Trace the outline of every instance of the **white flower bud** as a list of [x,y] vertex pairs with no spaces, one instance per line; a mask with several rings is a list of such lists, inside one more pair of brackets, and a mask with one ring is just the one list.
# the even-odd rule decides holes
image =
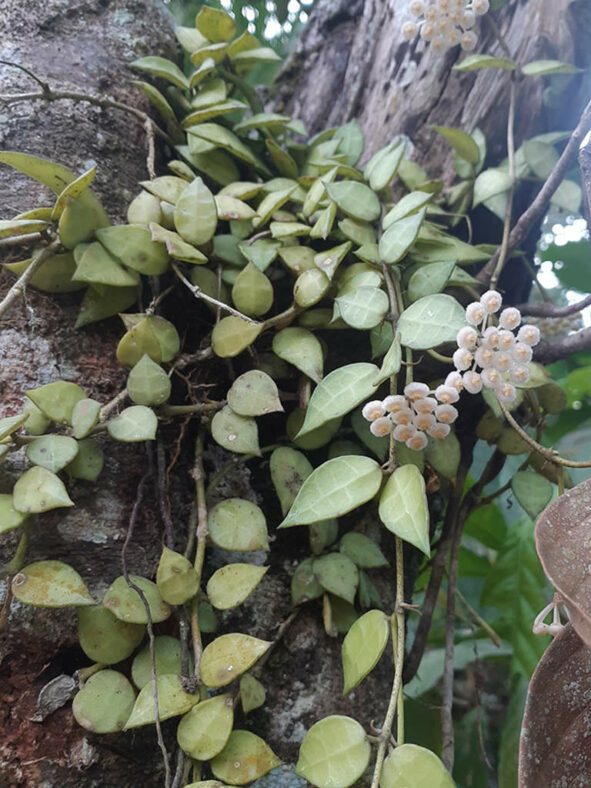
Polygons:
[[509,368],[511,363],[511,358],[508,353],[501,351],[494,353],[494,365],[497,370],[502,373],[506,372]]
[[529,379],[530,375],[529,369],[527,366],[519,364],[510,366],[509,373],[512,382],[518,385],[522,385],[526,383]]
[[372,422],[384,415],[385,409],[381,401],[370,401],[363,407],[362,412],[363,417],[367,420]]
[[454,47],[460,44],[461,40],[461,33],[456,27],[452,27],[450,30],[445,33],[445,37],[446,43],[448,47]]
[[415,38],[419,32],[419,28],[416,22],[409,20],[402,25],[402,34],[405,39],[409,41]]
[[474,357],[478,365],[483,368],[491,367],[494,363],[495,355],[494,351],[489,347],[485,345],[481,345],[477,350]]
[[459,399],[459,394],[458,390],[454,387],[443,385],[439,385],[435,391],[435,396],[441,403],[448,404],[456,403]]
[[416,400],[424,398],[429,392],[429,388],[427,384],[419,382],[412,382],[405,387],[404,391],[404,395],[410,400]]
[[505,351],[509,351],[513,346],[515,342],[515,336],[511,331],[507,330],[500,330],[499,333],[498,342],[498,346],[499,350]]
[[467,306],[466,311],[466,318],[467,322],[474,326],[480,325],[483,321],[485,317],[485,311],[480,302],[472,302]]
[[471,29],[475,24],[476,20],[476,16],[474,12],[470,10],[465,10],[462,16],[461,25],[465,30]]
[[452,27],[452,23],[447,15],[442,13],[437,23],[437,28],[440,33],[445,35],[450,31]]
[[482,338],[482,342],[492,348],[496,348],[498,346],[499,338],[499,332],[497,328],[492,325],[485,330]]
[[485,14],[489,11],[490,5],[489,0],[473,0],[472,6],[475,13],[480,16]]
[[499,318],[499,326],[503,329],[511,330],[512,331],[520,325],[521,321],[521,315],[518,309],[512,307],[504,309]]
[[482,381],[484,385],[488,388],[494,388],[498,386],[502,381],[501,375],[497,369],[493,368],[487,368],[482,371],[481,376]]
[[540,331],[537,326],[530,324],[523,324],[519,330],[517,337],[519,341],[531,346],[537,345],[540,340]]
[[466,391],[471,394],[478,394],[482,389],[483,384],[482,379],[480,374],[474,371],[468,371],[464,373],[463,380],[463,384]]
[[453,24],[458,25],[461,23],[462,15],[462,10],[454,8],[454,9],[450,10],[448,15],[450,20]]
[[445,385],[454,387],[459,391],[461,391],[463,387],[463,381],[462,377],[460,373],[455,371],[448,374],[445,380]]
[[428,42],[432,41],[436,34],[436,29],[435,25],[431,22],[425,22],[421,25],[420,32],[420,36],[424,41]]
[[453,361],[455,366],[457,370],[462,371],[468,369],[471,365],[473,361],[473,355],[469,351],[462,348],[458,348],[453,355]]
[[440,423],[436,423],[427,431],[430,436],[435,439],[439,440],[443,439],[449,435],[451,429],[448,424]]
[[432,425],[436,423],[436,417],[431,413],[426,414],[418,414],[414,417],[413,422],[416,428],[424,431],[429,429]]
[[438,403],[436,399],[432,397],[427,397],[422,399],[416,400],[412,403],[414,410],[418,413],[424,414],[433,412]]
[[516,391],[514,386],[510,383],[504,381],[494,390],[499,400],[503,402],[511,402],[515,400],[516,396]]
[[431,47],[433,51],[437,54],[442,54],[447,47],[446,41],[443,35],[438,34],[431,40]]
[[440,10],[444,12],[448,12],[450,8],[451,2],[451,0],[437,0],[437,6]]
[[502,304],[502,296],[497,290],[489,290],[482,295],[480,299],[480,303],[488,314],[496,313],[500,308]]
[[425,4],[423,0],[411,0],[408,8],[409,12],[412,16],[419,17],[424,13],[425,8]]
[[437,407],[435,413],[436,417],[438,421],[444,424],[449,424],[454,423],[458,416],[458,411],[453,405],[443,404]]
[[411,438],[415,435],[417,431],[415,426],[411,424],[401,425],[396,426],[392,434],[395,440],[403,442]]
[[424,14],[425,20],[429,22],[436,23],[439,19],[439,13],[438,9],[434,6],[429,6],[425,8]]
[[394,424],[399,425],[404,425],[409,424],[412,422],[414,414],[410,408],[405,408],[399,410],[391,415],[391,418]]
[[402,395],[389,395],[384,399],[382,403],[384,410],[389,413],[395,413],[402,409],[407,409],[407,402],[406,398]]
[[428,445],[428,440],[425,434],[420,431],[413,436],[405,441],[406,446],[411,450],[420,451],[424,449]]
[[477,36],[473,31],[469,30],[462,34],[460,43],[463,51],[470,52],[474,50],[476,46],[477,42]]
[[526,364],[532,360],[533,355],[533,351],[531,346],[523,342],[517,341],[513,346],[511,350],[511,354],[514,359],[518,362],[522,364]]
[[381,417],[374,421],[370,425],[370,430],[373,435],[377,437],[383,437],[390,434],[393,430],[393,426],[392,422],[389,417]]
[[458,347],[472,351],[478,346],[478,334],[474,328],[470,326],[465,326],[458,333],[456,339]]

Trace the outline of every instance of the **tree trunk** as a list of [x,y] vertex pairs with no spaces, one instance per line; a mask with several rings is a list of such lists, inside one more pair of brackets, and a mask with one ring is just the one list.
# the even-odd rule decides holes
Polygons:
[[[438,59],[421,44],[403,42],[399,34],[405,3],[381,0],[316,0],[311,17],[276,85],[275,106],[304,120],[311,132],[357,118],[366,136],[365,159],[397,134],[406,133],[416,146],[416,159],[434,176],[452,180],[450,147],[427,128],[433,123],[471,130],[479,125],[488,138],[491,165],[504,158],[508,81],[506,72],[489,71],[461,74],[450,70],[459,57],[455,49]],[[76,644],[75,618],[69,610],[57,613],[13,604],[8,629],[0,641],[0,690],[5,702],[0,718],[4,734],[0,747],[1,785],[31,788],[162,785],[162,765],[153,730],[102,737],[88,735],[72,721],[70,705],[59,709],[41,723],[31,721],[40,688],[57,675],[70,674],[88,662]],[[142,102],[128,84],[131,73],[125,64],[144,54],[175,55],[168,15],[152,0],[73,0],[69,2],[0,0],[3,59],[20,63],[60,88],[111,96],[136,106]],[[263,681],[268,691],[266,706],[247,718],[246,726],[263,735],[282,759],[293,765],[303,735],[313,722],[330,714],[350,714],[369,728],[372,718],[378,725],[386,710],[390,669],[384,662],[352,695],[343,700],[340,642],[325,636],[319,609],[309,605],[300,613],[265,666]],[[124,376],[113,355],[120,332],[116,319],[74,333],[77,296],[49,297],[30,291],[24,305],[13,308],[0,336],[0,381],[6,417],[19,410],[25,390],[59,378],[77,381],[90,395],[106,402],[123,387]],[[2,120],[1,147],[47,156],[81,173],[92,159],[100,165],[95,186],[113,220],[121,220],[138,181],[146,177],[144,132],[135,119],[80,104],[15,104]],[[122,448],[119,443],[96,487],[80,483],[75,487],[76,507],[67,514],[45,515],[37,524],[27,561],[58,558],[74,565],[97,595],[121,572],[120,549],[146,459],[140,447]],[[521,63],[538,58],[557,58],[588,68],[591,13],[587,2],[521,0],[509,3],[500,16],[500,26],[513,56]],[[271,640],[290,613],[290,576],[296,561],[305,556],[301,535],[282,532],[273,545],[267,583],[239,611],[225,618],[223,627]],[[518,86],[517,143],[532,134],[574,126],[589,89],[589,77],[575,75],[552,83],[565,92],[558,96],[540,80],[525,80]],[[153,576],[163,537],[155,497],[151,492],[131,547],[130,570]],[[3,167],[0,171],[1,218],[50,200],[29,180]],[[182,523],[191,491],[191,457],[183,454],[173,515]],[[26,75],[0,65],[0,94],[35,89]],[[248,471],[243,471],[222,488],[226,494],[253,497]],[[482,24],[478,50],[501,54],[490,29]],[[10,560],[18,539],[2,537],[2,560]],[[6,469],[0,474],[0,492],[10,491],[14,480]],[[392,609],[391,583],[381,589],[386,607]],[[210,465],[224,462],[222,451],[209,454]],[[3,274],[0,286],[5,292],[11,281]],[[163,726],[170,748],[175,737]],[[189,315],[190,301],[180,303]],[[285,785],[295,784],[287,773]]]

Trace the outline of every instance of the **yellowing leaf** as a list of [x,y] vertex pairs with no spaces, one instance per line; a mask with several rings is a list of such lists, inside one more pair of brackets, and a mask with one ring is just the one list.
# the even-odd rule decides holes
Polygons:
[[300,749],[296,772],[318,788],[347,788],[360,779],[368,765],[371,749],[362,726],[355,720],[344,716],[334,715],[325,718],[314,724],[305,736]]
[[200,664],[200,670],[201,678],[206,686],[213,688],[225,686],[250,668],[270,647],[272,643],[239,633],[230,633],[219,637],[206,646],[203,652]]
[[263,567],[251,564],[232,563],[217,570],[208,581],[207,588],[207,595],[214,608],[221,610],[234,608],[241,604],[257,587],[270,567]]
[[280,761],[263,739],[248,731],[236,730],[231,733],[227,744],[223,751],[211,761],[211,769],[215,776],[234,785],[244,785],[263,776],[273,769],[281,765]]
[[234,357],[238,355],[255,341],[262,329],[261,324],[253,322],[248,322],[239,317],[233,316],[229,316],[222,319],[214,328],[212,335],[212,346],[215,354],[220,357],[227,358]]
[[58,608],[72,606],[94,605],[95,602],[78,573],[69,565],[59,561],[50,560],[36,562],[27,566],[15,575],[12,580],[12,591],[16,599],[22,603],[37,607],[47,607]]

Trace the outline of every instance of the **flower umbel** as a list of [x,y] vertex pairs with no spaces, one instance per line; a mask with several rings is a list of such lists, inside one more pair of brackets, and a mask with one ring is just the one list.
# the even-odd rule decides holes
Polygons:
[[432,49],[438,54],[449,48],[460,45],[464,51],[471,51],[476,47],[477,37],[473,30],[477,16],[482,16],[488,12],[490,5],[489,0],[410,0],[407,7],[408,13],[412,18],[405,22],[402,27],[403,37],[410,41],[416,38],[417,34],[425,41],[431,44]]

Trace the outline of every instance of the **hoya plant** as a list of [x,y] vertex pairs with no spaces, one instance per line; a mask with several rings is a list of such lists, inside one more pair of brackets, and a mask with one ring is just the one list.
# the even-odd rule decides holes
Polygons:
[[[427,131],[448,150],[455,172],[435,178],[416,162],[412,136],[398,133],[367,154],[362,126],[354,120],[310,134],[302,120],[263,100],[253,85],[257,69],[280,60],[268,43],[239,30],[232,12],[204,4],[192,25],[175,28],[188,68],[155,53],[132,61],[135,87],[151,101],[151,114],[106,97],[63,94],[43,81],[41,94],[8,97],[15,102],[74,99],[141,120],[146,137],[148,178],[138,183],[124,223],[116,224],[93,190],[97,165],[78,174],[64,163],[15,150],[0,150],[0,162],[54,192],[52,200],[0,221],[0,245],[9,251],[0,316],[4,321],[32,291],[54,298],[77,298],[79,335],[118,323],[119,337],[112,350],[124,382],[110,399],[100,399],[98,381],[55,376],[4,404],[0,428],[1,463],[0,533],[14,549],[6,568],[5,618],[30,608],[65,608],[76,619],[77,657],[64,702],[79,727],[95,737],[114,733],[125,748],[138,727],[155,732],[165,786],[278,785],[282,779],[323,788],[471,785],[495,772],[501,785],[578,780],[585,766],[583,746],[573,746],[562,720],[586,709],[590,610],[586,594],[589,481],[575,485],[567,470],[591,468],[591,457],[573,460],[552,447],[573,426],[571,405],[590,393],[583,358],[549,369],[555,351],[535,317],[567,317],[588,306],[589,298],[562,306],[534,284],[536,263],[526,241],[550,211],[579,212],[583,195],[573,158],[591,123],[587,108],[573,131],[539,135],[514,143],[517,83],[573,77],[580,69],[563,61],[514,58],[494,18],[504,3],[411,1],[398,28],[407,41],[456,58],[450,80],[484,72],[504,85],[508,96],[506,143],[491,150],[483,130],[432,124]],[[294,760],[259,724],[271,686],[268,671],[291,626],[306,615],[321,623],[325,643],[340,639],[343,695],[324,713],[310,713]],[[97,582],[85,576],[85,561],[37,551],[41,533],[102,494],[106,465],[123,449],[140,460],[142,472],[125,526],[119,567]],[[280,623],[248,621],[266,585],[280,569],[279,549],[287,550],[291,611]],[[484,683],[496,681],[505,697],[502,736],[482,727],[481,701],[461,703],[460,670],[473,677],[480,697]],[[154,487],[158,504],[157,560],[150,571],[137,571],[134,547]],[[353,699],[379,669],[382,685],[368,716],[355,711]],[[479,18],[488,20],[505,55],[477,54]],[[518,263],[527,271],[527,294],[519,301],[504,277]],[[475,238],[472,223],[485,212],[495,237]],[[507,495],[520,516],[503,518]],[[517,746],[524,705],[523,733],[518,766]],[[433,705],[440,709],[433,738]]]

